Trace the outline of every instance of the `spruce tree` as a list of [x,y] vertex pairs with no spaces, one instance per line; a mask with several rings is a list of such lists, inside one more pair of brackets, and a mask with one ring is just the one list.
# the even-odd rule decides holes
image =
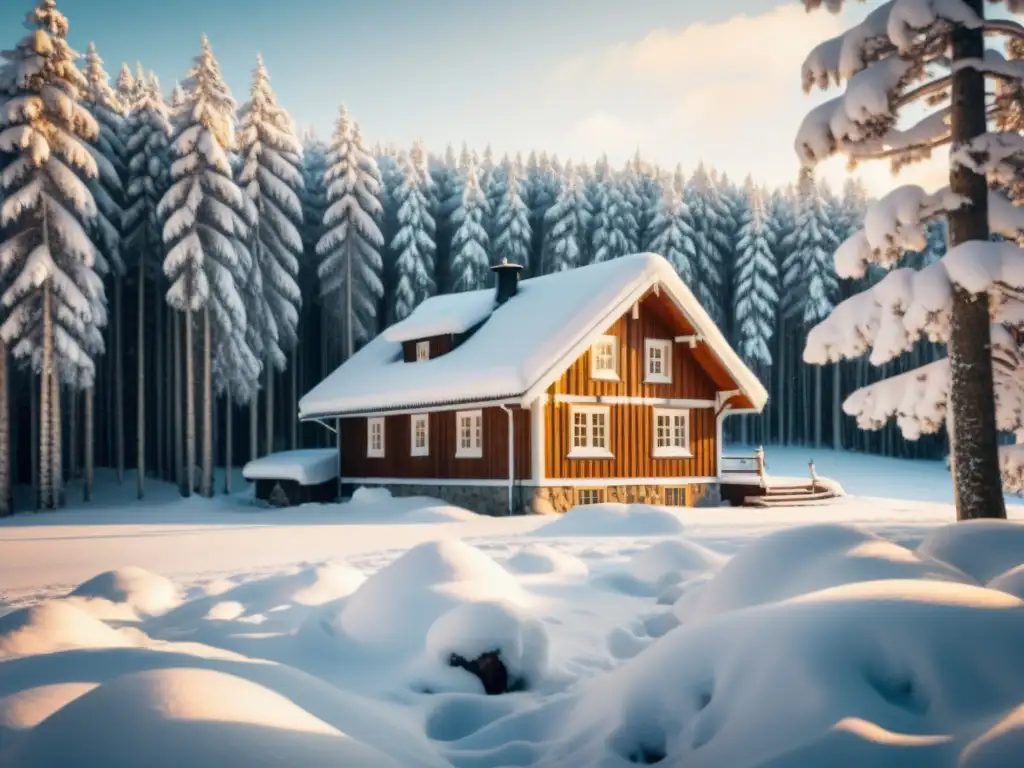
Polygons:
[[459,203],[451,218],[457,228],[453,239],[452,288],[456,291],[472,290],[483,287],[487,278],[489,263],[488,249],[489,239],[485,227],[488,211],[488,203],[479,184],[475,165],[470,157],[465,173],[465,178]]
[[736,349],[747,364],[755,368],[772,366],[772,356],[770,347],[778,301],[777,274],[774,246],[774,235],[768,219],[763,190],[748,177],[745,186],[745,192],[748,203],[742,216],[736,264],[733,314],[736,331]]
[[692,290],[695,284],[695,263],[696,257],[695,234],[690,211],[683,195],[684,183],[681,167],[677,166],[675,174],[662,183],[662,197],[650,223],[651,239],[649,245],[650,250],[664,257],[670,262],[681,279]]
[[245,342],[246,312],[239,290],[252,263],[244,243],[251,229],[244,195],[233,179],[229,153],[235,148],[234,114],[235,104],[221,74],[207,39],[203,37],[201,53],[196,57],[185,84],[185,93],[171,147],[174,160],[171,170],[172,185],[162,199],[157,213],[165,220],[163,239],[169,249],[164,261],[164,272],[172,282],[166,297],[171,307],[185,314],[186,404],[186,495],[191,494],[193,473],[196,463],[193,343],[193,323],[196,313],[203,332],[203,396],[202,494],[213,494],[212,413],[214,348],[222,355],[232,355],[231,365],[245,363],[251,371],[253,364]]
[[435,223],[429,209],[428,196],[429,185],[425,154],[421,144],[417,141],[409,153],[399,155],[399,165],[402,181],[394,193],[398,229],[390,245],[396,256],[395,268],[397,280],[395,291],[393,316],[396,321],[408,316],[418,304],[436,292],[434,263],[435,245]]
[[[0,213],[5,239],[0,248],[0,278],[6,287],[0,300],[7,311],[0,332],[0,356],[9,349],[16,360],[23,360],[39,376],[40,500],[44,507],[53,508],[64,502],[60,396],[62,383],[78,388],[91,388],[95,380],[95,356],[103,352],[102,329],[106,322],[103,284],[95,269],[97,252],[86,227],[99,211],[87,181],[98,176],[98,166],[89,144],[99,139],[100,127],[80,101],[89,84],[84,74],[73,65],[79,55],[67,45],[68,22],[52,0],[41,0],[25,19],[31,32],[12,50],[2,53],[5,63],[0,73],[0,92],[6,97],[4,125],[0,129],[0,151],[11,156],[2,176],[4,198]],[[6,502],[6,489],[0,488]]]
[[602,262],[612,260],[636,251],[636,222],[627,199],[629,182],[614,178],[605,158],[598,169],[596,196],[596,202],[593,207],[592,257],[594,262]]
[[328,207],[323,217],[324,233],[316,249],[322,260],[319,267],[321,301],[333,316],[341,320],[344,331],[346,359],[355,353],[356,343],[371,339],[378,330],[377,318],[380,299],[383,294],[381,249],[385,241],[380,229],[383,213],[381,201],[381,176],[375,160],[364,145],[358,126],[349,117],[346,109],[342,105],[329,151],[324,179]]
[[565,179],[560,192],[554,203],[545,214],[544,247],[544,260],[548,272],[565,271],[586,264],[586,249],[592,214],[584,186],[575,167],[569,161],[565,168]]
[[691,212],[694,224],[696,253],[695,268],[695,294],[712,319],[723,330],[726,319],[723,302],[725,292],[723,283],[727,253],[730,247],[730,239],[727,233],[729,224],[724,220],[715,185],[705,167],[701,163],[686,190],[685,198]]
[[518,163],[505,163],[504,176],[501,182],[497,208],[494,214],[495,237],[493,244],[494,259],[496,263],[506,259],[511,263],[517,263],[529,271],[532,236],[529,218],[530,212],[523,198],[523,188]]

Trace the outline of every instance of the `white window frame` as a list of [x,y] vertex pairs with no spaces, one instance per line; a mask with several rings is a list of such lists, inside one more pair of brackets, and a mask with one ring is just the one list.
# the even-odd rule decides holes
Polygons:
[[[415,457],[418,456],[429,456],[430,435],[429,422],[429,414],[412,414],[410,417],[410,455]],[[424,438],[424,445],[418,448],[416,442],[417,426],[421,422],[423,424]]]
[[[691,449],[690,411],[686,409],[674,408],[654,408],[652,418],[652,456],[656,458],[673,457],[689,458],[693,456]],[[669,419],[668,433],[669,445],[659,445],[659,427],[658,423],[660,416]],[[683,438],[681,444],[675,440],[678,419],[682,419]]]
[[[590,374],[592,379],[617,381],[620,379],[619,370],[619,337],[612,335],[603,335],[597,339],[591,347],[590,352]],[[608,344],[611,345],[612,355],[611,369],[601,369],[597,367],[598,359],[598,345]]]
[[[570,451],[567,458],[610,458],[615,457],[610,448],[610,406],[581,406],[573,405],[569,411],[569,435]],[[594,446],[595,415],[601,415],[604,419],[604,446]],[[576,415],[585,415],[585,445],[579,446],[575,445],[576,431]]]
[[430,360],[430,344],[429,340],[424,340],[416,342],[416,361],[419,362]]
[[[456,412],[455,422],[456,428],[456,458],[482,458],[482,410]],[[463,426],[464,421],[468,421],[469,437],[469,445],[464,444]]]
[[[385,417],[373,417],[367,419],[367,458],[381,458],[385,457]],[[379,433],[380,443],[379,447],[374,447],[374,428],[379,427]]]
[[[672,383],[672,341],[665,339],[645,339],[644,346],[644,383]],[[651,373],[652,352],[656,349],[662,352],[662,373]]]

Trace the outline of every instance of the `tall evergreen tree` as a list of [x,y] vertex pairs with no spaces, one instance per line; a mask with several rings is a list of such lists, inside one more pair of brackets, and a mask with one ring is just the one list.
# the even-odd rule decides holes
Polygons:
[[203,37],[201,53],[196,58],[185,85],[185,98],[170,150],[175,159],[171,169],[172,185],[161,201],[157,214],[165,218],[163,236],[169,249],[164,262],[164,272],[172,282],[166,300],[175,309],[185,314],[186,398],[186,494],[191,493],[193,472],[196,465],[193,345],[193,316],[199,312],[203,335],[203,397],[202,494],[213,494],[212,415],[214,348],[235,353],[244,361],[248,348],[245,342],[246,312],[239,290],[252,261],[244,245],[250,230],[244,195],[233,179],[229,153],[235,146],[234,119],[235,103],[221,75],[207,38]]
[[416,141],[410,153],[399,155],[399,165],[402,175],[402,182],[394,193],[397,210],[397,231],[390,246],[396,254],[396,265],[397,283],[394,300],[394,319],[401,320],[408,316],[418,304],[436,292],[436,285],[434,279],[435,223],[429,211],[426,161],[422,145]]
[[723,301],[724,288],[723,277],[730,240],[715,186],[706,168],[701,163],[687,188],[685,197],[693,218],[695,231],[696,258],[695,262],[696,294],[704,308],[719,327],[724,328],[726,318]]
[[146,315],[145,284],[161,273],[163,252],[162,223],[157,212],[169,182],[168,152],[171,129],[168,110],[163,98],[159,83],[154,76],[145,86],[126,122],[125,134],[126,140],[125,149],[128,165],[126,205],[123,221],[125,250],[133,256],[138,281],[137,360],[138,367],[137,420],[137,488],[140,499],[144,491],[146,431],[146,401],[145,373],[147,360],[145,338]]
[[584,185],[572,163],[568,162],[565,168],[565,179],[560,192],[554,203],[545,214],[544,247],[544,261],[548,272],[569,270],[585,264],[587,244],[592,214]]
[[755,368],[769,367],[772,363],[770,343],[773,334],[778,298],[776,260],[773,252],[774,234],[768,219],[763,190],[748,177],[744,188],[748,202],[742,217],[736,265],[733,314],[737,350],[746,363]]
[[99,138],[99,125],[80,101],[88,85],[85,75],[73,65],[79,55],[67,45],[68,22],[52,0],[41,0],[25,19],[31,31],[12,51],[2,53],[6,63],[0,71],[0,92],[6,96],[4,125],[0,131],[0,151],[12,155],[1,179],[4,195],[0,218],[6,238],[0,248],[0,279],[6,278],[1,302],[8,311],[0,331],[0,356],[10,349],[14,357],[28,363],[40,380],[40,490],[42,506],[52,508],[64,503],[60,395],[62,383],[78,388],[91,388],[95,379],[94,357],[104,351],[101,331],[105,321],[103,285],[95,270],[96,250],[85,227],[97,214],[96,203],[86,181],[99,173],[89,144]]
[[454,291],[470,290],[482,287],[485,283],[489,266],[488,248],[489,240],[485,226],[488,210],[487,200],[479,184],[475,165],[470,157],[465,173],[465,179],[459,204],[452,217],[452,221],[457,227],[453,240],[452,287]]
[[605,262],[635,252],[637,231],[635,219],[627,198],[628,182],[613,177],[605,157],[598,169],[596,196],[596,202],[593,207],[592,257],[594,262]]
[[523,198],[523,186],[518,163],[505,163],[505,173],[500,186],[500,195],[494,217],[495,225],[495,236],[493,244],[494,257],[497,263],[506,258],[509,262],[519,264],[529,271],[532,234],[530,226],[530,212]]
[[274,398],[274,371],[285,371],[289,357],[298,342],[298,322],[302,299],[298,283],[299,266],[303,245],[299,229],[302,223],[302,206],[300,195],[303,183],[301,167],[301,146],[289,116],[277,103],[262,57],[258,57],[249,101],[241,107],[238,137],[242,168],[238,182],[255,210],[255,223],[248,243],[254,269],[258,270],[265,304],[262,352],[265,360],[266,436],[266,453],[275,451]]
[[681,167],[677,166],[675,174],[663,182],[661,199],[649,226],[651,237],[649,245],[650,250],[665,257],[672,265],[684,283],[692,289],[695,284],[695,263],[696,257],[695,234],[690,212],[683,195],[684,183]]
[[323,218],[325,231],[316,248],[322,259],[319,269],[322,301],[343,324],[345,339],[345,358],[354,354],[356,343],[370,339],[377,331],[377,312],[383,292],[381,248],[385,242],[380,227],[383,215],[380,172],[375,161],[363,143],[359,129],[342,106],[328,155],[325,181],[328,207]]

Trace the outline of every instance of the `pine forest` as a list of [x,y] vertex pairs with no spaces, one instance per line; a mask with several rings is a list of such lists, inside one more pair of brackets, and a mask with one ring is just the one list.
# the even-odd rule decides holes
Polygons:
[[[224,81],[210,40],[197,40],[197,54],[178,84],[161,83],[141,65],[110,71],[94,45],[79,53],[70,47],[68,22],[51,0],[41,0],[28,15],[29,34],[2,54],[0,96],[0,512],[11,512],[15,485],[33,490],[16,498],[43,510],[64,505],[69,481],[91,495],[96,466],[145,495],[149,478],[176,482],[184,495],[231,492],[231,467],[279,449],[330,445],[333,435],[319,425],[297,423],[297,400],[368,340],[434,294],[491,287],[490,266],[504,259],[522,264],[527,278],[647,250],[666,257],[771,393],[765,413],[730,420],[730,440],[744,444],[794,444],[847,449],[906,457],[940,457],[947,451],[942,433],[906,442],[895,426],[864,432],[840,408],[845,397],[862,386],[939,358],[937,345],[922,341],[910,352],[877,368],[861,358],[830,367],[803,364],[805,337],[837,304],[882,277],[870,271],[862,280],[839,280],[831,256],[861,225],[867,201],[864,189],[851,181],[840,191],[809,179],[778,189],[718,173],[711,163],[694,168],[660,167],[638,153],[619,167],[601,158],[561,158],[544,151],[499,156],[489,147],[404,147],[362,133],[357,117],[341,105],[330,137],[294,125],[265,63],[254,55],[250,92],[233,95]],[[945,253],[944,224],[929,223],[928,249],[913,256],[920,268]]]

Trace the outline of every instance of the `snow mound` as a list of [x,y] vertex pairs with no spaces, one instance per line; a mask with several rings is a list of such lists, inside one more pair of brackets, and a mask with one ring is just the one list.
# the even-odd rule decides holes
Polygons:
[[97,683],[73,682],[42,685],[13,693],[0,698],[0,752],[7,742],[6,734],[28,730],[42,722],[55,712],[96,687]]
[[302,449],[271,454],[251,461],[243,467],[243,475],[248,481],[263,480],[290,480],[304,486],[321,484],[338,477],[339,466],[337,449]]
[[746,607],[783,600],[803,594],[844,584],[887,579],[932,579],[964,582],[970,579],[953,567],[852,526],[841,524],[818,524],[788,528],[768,534],[743,547],[718,573],[697,592],[684,596],[676,606],[677,617],[687,622]]
[[987,584],[988,588],[1002,591],[1024,600],[1024,565],[1020,565],[1009,570],[993,579]]
[[22,656],[51,653],[74,648],[106,648],[127,647],[135,644],[129,633],[114,629],[73,604],[60,600],[52,600],[17,610],[0,617],[0,659]]
[[430,628],[426,640],[426,653],[432,661],[443,666],[449,666],[453,654],[471,662],[486,653],[497,652],[508,673],[511,689],[530,688],[542,678],[547,666],[548,656],[548,637],[542,622],[520,611],[501,603],[481,602],[460,605],[439,617]]
[[987,520],[983,519],[959,522],[936,529],[923,540],[917,549],[918,553],[952,565],[982,584],[986,583],[1015,566],[1024,564],[1024,523],[1002,520]]
[[[1019,663],[1019,650],[1024,639],[1024,603],[994,590],[952,582],[905,580],[848,584],[815,595],[731,612],[679,627],[645,648],[618,669],[583,684],[569,701],[553,701],[503,721],[505,732],[544,746],[544,758],[535,764],[547,766],[616,766],[631,762],[713,768],[724,766],[875,766],[887,748],[886,742],[869,744],[867,749],[835,752],[836,724],[858,717],[876,734],[951,734],[948,740],[904,744],[905,750],[883,764],[935,768],[956,764],[956,754],[976,733],[976,723],[993,721],[1024,700],[1024,665]],[[484,746],[471,736],[458,747]],[[963,648],[985,648],[985,653],[964,654]]]
[[115,604],[128,604],[139,614],[153,616],[165,613],[181,604],[181,595],[177,587],[169,579],[137,567],[129,566],[101,573],[80,585],[70,593],[68,597],[73,597],[105,600]]
[[962,753],[959,768],[1002,768],[1018,765],[1024,752],[1024,703],[1002,718],[991,728],[968,745]]
[[525,575],[552,575],[569,576],[576,575],[585,576],[589,571],[587,565],[577,557],[561,552],[543,543],[533,543],[523,547],[517,553],[506,559],[505,566],[514,573]]
[[525,607],[531,600],[512,575],[482,551],[459,540],[449,539],[419,544],[372,576],[350,597],[332,625],[352,639],[378,649],[393,649],[422,641],[430,627],[439,616],[462,603],[494,601]]
[[532,535],[558,537],[621,536],[658,536],[677,535],[683,532],[684,528],[681,517],[670,509],[641,504],[604,503],[574,507],[559,518],[537,529]]
[[277,693],[249,681],[222,672],[191,668],[171,668],[123,675],[72,701],[26,735],[0,758],[0,765],[23,768],[47,768],[67,765],[69,745],[74,745],[74,762],[80,766],[172,768],[188,765],[228,768],[256,768],[282,765],[282,760],[293,768],[320,768],[325,765],[398,766],[398,762],[366,744],[354,740]]
[[379,487],[369,487],[361,486],[354,491],[349,502],[355,504],[377,504],[386,502],[392,499],[392,494],[387,488]]
[[402,515],[402,521],[410,523],[432,523],[463,522],[479,520],[480,516],[476,513],[460,507],[444,504],[437,504],[415,508]]
[[726,558],[696,543],[681,539],[673,539],[658,543],[642,551],[633,557],[627,568],[627,572],[637,580],[655,585],[661,588],[682,581],[688,576],[719,570],[726,563]]

